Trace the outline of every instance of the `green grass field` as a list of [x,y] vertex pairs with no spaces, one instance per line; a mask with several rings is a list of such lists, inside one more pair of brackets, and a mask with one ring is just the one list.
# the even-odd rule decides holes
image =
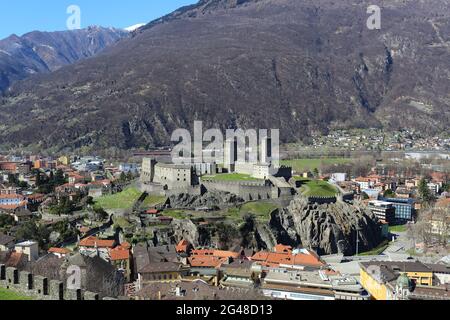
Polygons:
[[393,226],[389,226],[389,231],[390,233],[405,232],[407,231],[407,226],[405,225],[397,225]]
[[163,216],[172,217],[172,218],[182,220],[187,218],[187,214],[182,210],[171,209],[167,209],[162,212],[162,214]]
[[250,214],[254,216],[257,220],[264,221],[268,221],[270,218],[270,213],[278,207],[278,206],[270,202],[262,201],[256,202],[249,202],[242,205],[243,206],[228,209],[227,213],[227,217],[236,220],[241,220],[245,214]]
[[256,178],[249,176],[251,175],[244,174],[232,173],[230,174],[220,174],[213,176],[205,176],[206,179],[211,179],[219,181],[259,181],[261,180]]
[[164,203],[166,199],[166,197],[162,196],[156,196],[148,195],[142,204],[142,207],[145,208],[155,207],[156,206]]
[[126,218],[119,216],[114,216],[113,220],[114,224],[115,227],[119,227],[123,229],[127,228],[131,226],[131,224]]
[[0,301],[11,300],[32,300],[32,298],[30,297],[24,296],[13,291],[1,288],[0,289]]
[[281,161],[281,165],[291,166],[295,172],[300,172],[311,171],[318,167],[319,170],[322,165],[344,164],[352,161],[352,159],[346,158],[325,158],[321,159],[305,159],[285,160]]
[[142,192],[137,189],[138,188],[130,187],[121,192],[111,195],[104,196],[96,199],[96,204],[107,210],[110,209],[126,209],[131,208],[137,199],[141,196]]
[[338,192],[338,190],[333,186],[327,182],[326,181],[318,180],[313,180],[300,178],[299,180],[303,181],[303,185],[302,185],[300,190],[304,196],[309,197],[314,197],[312,196],[321,197],[330,197],[335,196]]

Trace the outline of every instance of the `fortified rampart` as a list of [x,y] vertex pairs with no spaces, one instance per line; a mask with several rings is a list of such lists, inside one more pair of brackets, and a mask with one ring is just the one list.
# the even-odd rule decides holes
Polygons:
[[308,201],[308,203],[313,204],[325,204],[336,203],[338,199],[337,198],[336,196],[327,197],[315,196],[309,196],[311,197],[307,197]]
[[[100,294],[80,289],[72,290],[73,289],[68,289],[64,282],[57,280],[49,280],[48,278],[30,273],[26,271],[19,271],[18,269],[0,264],[0,287],[11,290],[30,297],[42,300],[100,300]],[[113,298],[103,298],[103,300],[110,300]]]
[[259,200],[274,199],[278,198],[280,195],[279,188],[275,187],[270,182],[266,180],[250,181],[219,181],[214,179],[202,178],[201,181],[202,185],[208,190],[212,190],[232,193],[242,198],[247,201]]

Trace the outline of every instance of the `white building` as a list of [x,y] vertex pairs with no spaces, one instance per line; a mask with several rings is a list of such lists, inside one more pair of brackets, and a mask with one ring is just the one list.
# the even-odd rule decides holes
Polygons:
[[26,254],[28,257],[28,261],[34,261],[38,260],[39,256],[39,246],[37,242],[33,241],[24,241],[26,242],[19,243],[15,245],[15,250],[16,252]]

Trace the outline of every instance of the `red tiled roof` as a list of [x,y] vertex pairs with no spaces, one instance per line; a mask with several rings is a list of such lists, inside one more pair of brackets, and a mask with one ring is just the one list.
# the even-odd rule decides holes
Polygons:
[[65,248],[59,248],[53,247],[48,250],[49,254],[50,253],[67,254],[71,252],[71,251]]
[[176,251],[179,252],[184,252],[186,253],[190,244],[187,240],[184,239],[180,241],[176,246]]
[[29,199],[30,199],[34,200],[44,198],[45,196],[44,194],[36,193],[37,194],[33,194],[26,197]]
[[19,208],[23,208],[27,206],[28,202],[25,200],[24,200],[17,204],[11,204],[5,205],[7,204],[2,204],[0,205],[0,209],[7,210],[15,210]]
[[8,259],[7,263],[6,261],[6,266],[11,267],[16,267],[21,263],[24,258],[25,260],[25,256],[22,252],[18,252],[14,251],[15,252],[12,252]]
[[214,252],[214,250],[210,249],[197,249],[192,251],[192,255],[205,256],[212,256]]
[[308,253],[304,253],[292,254],[291,252],[287,253],[271,252],[259,252],[254,255],[251,260],[260,262],[265,265],[270,266],[278,266],[281,264],[289,265],[312,266],[317,266],[317,267],[325,265],[316,254],[308,250]]
[[91,236],[81,240],[79,244],[80,246],[91,247],[95,247],[95,246],[99,247],[103,247],[112,248],[114,245],[115,241],[113,240],[102,240],[97,238],[93,236]]
[[24,196],[17,194],[0,194],[0,199],[24,199]]
[[274,247],[274,251],[278,253],[288,253],[292,252],[292,248],[293,247],[280,244],[278,244]]
[[116,247],[117,248],[111,249],[110,248],[109,253],[111,261],[124,260],[128,260],[130,257],[129,243],[125,243],[121,245]]
[[240,253],[236,252],[228,251],[218,250],[214,250],[213,255],[214,257],[223,258],[238,258],[240,257]]
[[223,262],[227,261],[227,259],[226,258],[222,258],[211,256],[207,256],[201,255],[203,256],[193,256],[189,258],[188,257],[188,262],[191,267],[208,267],[215,268],[220,266]]

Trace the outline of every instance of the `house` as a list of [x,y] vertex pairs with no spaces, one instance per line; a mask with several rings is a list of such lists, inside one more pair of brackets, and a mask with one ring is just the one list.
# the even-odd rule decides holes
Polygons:
[[232,287],[245,288],[250,289],[255,287],[257,283],[257,275],[252,266],[254,263],[251,261],[246,261],[238,260],[240,261],[235,261],[229,264],[225,264],[220,267],[221,276],[220,285],[224,287]]
[[20,163],[19,162],[7,161],[0,161],[0,171],[5,171],[11,173],[15,173],[17,172],[17,168]]
[[166,300],[184,300],[188,301],[199,300],[228,300],[228,301],[247,298],[248,299],[259,299],[263,298],[254,291],[251,294],[247,291],[238,292],[235,290],[224,290],[217,287],[211,286],[203,280],[199,279],[194,280],[189,282],[185,281],[163,282],[152,282],[151,284],[143,286],[141,290],[136,293],[137,299]]
[[299,249],[293,250],[292,247],[279,244],[274,247],[274,251],[272,252],[261,251],[252,256],[251,260],[263,266],[270,267],[279,267],[302,268],[306,267],[315,268],[321,268],[327,265],[322,261],[316,253],[310,250],[306,249]]
[[89,187],[89,191],[88,196],[94,198],[92,199],[96,199],[101,197],[104,195],[103,192],[103,188],[102,186],[94,185],[90,185]]
[[109,249],[109,255],[111,263],[120,271],[123,272],[125,280],[130,282],[131,278],[131,246],[128,242],[123,242],[122,244],[112,249]]
[[367,189],[371,189],[375,185],[376,181],[369,179],[371,178],[365,177],[358,177],[353,180],[353,181],[357,183],[359,185],[361,190]]
[[145,213],[148,216],[152,218],[158,218],[156,217],[160,216],[160,211],[157,209],[148,209],[150,210],[146,210]]
[[28,260],[29,262],[38,260],[39,256],[39,246],[37,242],[33,241],[26,241],[19,243],[15,244],[15,249],[14,247],[15,252],[22,253],[28,256]]
[[21,268],[26,266],[28,263],[28,259],[27,255],[20,252],[13,251],[5,252],[1,252],[0,250],[0,263],[5,265],[7,267]]
[[85,181],[85,177],[79,174],[75,173],[69,173],[68,182],[69,184],[84,183]]
[[15,194],[0,194],[0,209],[7,210],[14,210],[18,208],[27,208],[27,201],[23,195]]
[[9,251],[13,249],[14,247],[15,242],[15,238],[11,236],[6,235],[2,233],[0,233],[0,251]]
[[33,217],[33,213],[29,210],[25,208],[20,207],[11,212],[11,214],[14,218],[15,221],[21,223],[21,222],[25,222],[31,220]]
[[179,281],[185,273],[186,269],[182,267],[182,264],[173,262],[157,262],[155,263],[150,263],[138,270],[138,282],[140,287],[153,282],[172,282]]
[[176,251],[178,254],[182,254],[189,255],[192,249],[192,246],[187,240],[183,239],[176,245]]
[[72,252],[68,249],[64,248],[60,248],[52,247],[53,248],[49,248],[49,250],[47,252],[56,256],[59,258],[64,258]]
[[437,264],[426,264],[426,266],[430,268],[432,270],[434,278],[434,284],[436,285],[450,284],[450,265],[443,263],[439,263]]
[[1,189],[0,187],[0,195],[15,195],[20,194],[20,188],[15,188],[11,187],[7,188],[6,187],[2,187]]
[[90,257],[98,256],[107,261],[110,261],[109,251],[115,247],[115,240],[106,240],[100,239],[94,236],[90,236],[83,239],[79,242],[79,252],[83,255]]

